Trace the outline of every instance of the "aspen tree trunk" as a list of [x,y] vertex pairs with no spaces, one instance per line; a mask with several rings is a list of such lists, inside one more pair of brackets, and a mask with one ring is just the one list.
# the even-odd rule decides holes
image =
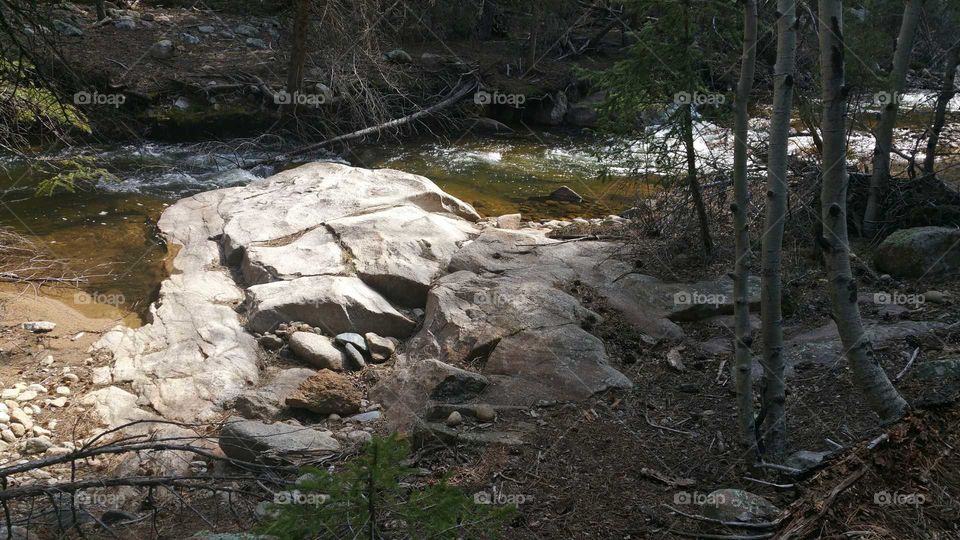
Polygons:
[[833,318],[837,325],[843,348],[852,370],[854,383],[861,391],[870,407],[885,421],[896,420],[907,410],[907,404],[890,382],[875,356],[871,342],[865,334],[857,302],[857,285],[851,273],[846,216],[846,197],[848,177],[846,166],[845,120],[847,91],[845,83],[842,17],[842,0],[819,0],[819,12],[821,71],[823,94],[823,181],[821,197],[824,255],[827,263],[829,288],[833,309]]
[[764,434],[765,450],[774,458],[781,458],[786,449],[785,391],[784,377],[782,311],[782,249],[787,201],[787,173],[788,141],[791,118],[796,55],[797,6],[795,0],[777,0],[777,60],[775,65],[774,100],[770,126],[767,171],[767,193],[765,223],[762,245],[762,285],[761,300],[763,351],[761,363],[764,369],[762,402],[765,411]]
[[[287,76],[286,90],[292,97],[301,90],[303,80],[306,55],[307,39],[309,31],[309,23],[311,0],[295,0],[295,8],[293,30]],[[295,102],[284,108],[288,113],[296,109]]]
[[757,0],[743,0],[743,46],[740,77],[737,85],[734,160],[734,203],[731,208],[733,213],[735,234],[734,302],[735,320],[735,361],[733,366],[738,408],[738,420],[741,442],[747,449],[756,447],[751,369],[752,365],[751,347],[753,342],[750,314],[748,282],[752,261],[752,257],[748,225],[749,193],[747,176],[749,111],[748,107],[755,74],[757,34]]
[[945,58],[942,88],[936,104],[933,123],[928,141],[923,168],[924,174],[933,174],[939,138],[944,125],[947,106],[956,94],[955,85],[955,79],[958,63],[960,59],[960,44],[954,44],[947,53]]
[[865,237],[872,238],[880,231],[884,218],[882,204],[890,174],[890,157],[893,140],[893,131],[896,124],[900,96],[905,86],[916,30],[921,14],[924,0],[907,0],[897,40],[892,69],[888,79],[887,86],[883,94],[881,118],[875,132],[876,143],[874,151],[873,166],[867,205],[863,221],[863,232]]

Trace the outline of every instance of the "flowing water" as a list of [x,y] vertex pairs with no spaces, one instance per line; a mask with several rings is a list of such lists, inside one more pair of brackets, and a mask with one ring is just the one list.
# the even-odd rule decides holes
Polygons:
[[[236,164],[269,156],[261,151],[235,151],[229,142],[219,145],[142,144],[87,148],[45,156],[51,159],[66,159],[84,155],[94,157],[96,165],[109,171],[117,178],[72,193],[58,192],[49,197],[35,195],[37,184],[49,175],[12,158],[0,163],[0,226],[9,227],[31,239],[45,258],[64,260],[71,271],[89,278],[76,289],[60,290],[58,295],[82,310],[91,311],[99,304],[112,304],[126,312],[144,313],[165,274],[166,250],[154,226],[164,208],[180,198],[211,189],[243,184],[272,171],[257,168],[250,173],[238,169]],[[608,159],[601,162],[593,155],[597,144],[587,139],[551,134],[492,139],[471,137],[453,141],[416,141],[389,147],[369,146],[357,149],[348,159],[351,164],[374,168],[392,168],[427,176],[448,192],[475,205],[483,216],[519,212],[530,218],[561,218],[575,215],[602,216],[622,211],[650,188],[629,176],[629,163]],[[565,184],[586,198],[583,206],[544,201],[544,196]]]

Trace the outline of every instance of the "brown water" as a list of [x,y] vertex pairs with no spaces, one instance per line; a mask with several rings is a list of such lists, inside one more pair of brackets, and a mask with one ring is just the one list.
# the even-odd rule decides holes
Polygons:
[[[94,156],[98,165],[117,176],[119,182],[102,182],[92,189],[37,198],[33,191],[44,175],[10,160],[0,168],[0,226],[9,227],[30,238],[45,257],[64,261],[71,273],[86,277],[86,282],[53,292],[55,296],[92,315],[106,305],[128,312],[144,314],[165,275],[166,250],[154,225],[165,207],[180,198],[211,189],[248,182],[255,176],[234,170],[236,162],[244,158],[257,159],[265,154],[239,156],[206,147],[150,144],[86,149],[81,153]],[[594,143],[581,138],[540,134],[526,137],[489,139],[471,138],[445,142],[417,141],[398,146],[361,148],[348,157],[352,164],[376,168],[393,168],[429,177],[447,192],[475,205],[482,215],[521,212],[529,219],[608,215],[622,211],[649,189],[628,176],[620,163],[601,163],[591,155]],[[586,197],[583,206],[531,200],[545,195],[565,184]],[[73,157],[77,152],[56,157]],[[271,171],[253,171],[263,175]]]

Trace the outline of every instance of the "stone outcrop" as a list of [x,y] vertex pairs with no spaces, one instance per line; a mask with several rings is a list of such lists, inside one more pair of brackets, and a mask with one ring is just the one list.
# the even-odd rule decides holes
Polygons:
[[[609,306],[653,340],[682,337],[678,323],[732,312],[732,282],[726,278],[694,284],[670,284],[635,272],[634,265],[620,258],[616,244],[596,241],[562,242],[548,238],[544,229],[525,227],[519,215],[509,220],[512,231],[481,223],[472,207],[444,193],[426,178],[391,170],[365,170],[332,163],[312,163],[249,184],[195,195],[169,207],[158,223],[173,251],[172,274],[163,284],[149,324],[139,329],[117,328],[103,336],[95,348],[112,355],[113,365],[98,372],[98,380],[106,384],[89,402],[110,426],[131,419],[214,420],[228,405],[255,419],[276,419],[289,407],[324,415],[350,415],[362,409],[364,395],[351,378],[326,369],[371,369],[365,362],[393,361],[373,378],[380,381],[370,394],[392,417],[397,410],[415,414],[435,404],[526,406],[541,401],[575,401],[605,390],[632,386],[592,330],[602,319],[571,294],[573,284],[592,289]],[[271,368],[260,374],[266,355],[285,355],[285,344],[294,358],[321,371]]]
[[[225,405],[259,383],[258,346],[252,332],[269,330],[281,322],[299,320],[333,333],[372,332],[389,337],[407,337],[416,324],[403,305],[392,304],[391,297],[409,305],[421,302],[432,279],[443,270],[450,255],[477,232],[472,224],[480,218],[470,206],[444,193],[426,178],[391,170],[365,170],[332,163],[312,163],[242,186],[202,193],[179,201],[164,212],[158,225],[175,255],[171,263],[171,276],[162,284],[159,299],[150,312],[150,323],[139,329],[119,327],[104,335],[94,348],[113,355],[113,366],[103,379],[132,386],[140,413],[184,421],[212,420]],[[233,278],[230,266],[235,264],[249,288],[245,290]],[[366,227],[372,228],[368,236],[360,233]]]
[[878,247],[874,256],[874,262],[879,271],[898,277],[913,278],[931,277],[960,272],[960,229],[934,226],[898,230],[886,238]]

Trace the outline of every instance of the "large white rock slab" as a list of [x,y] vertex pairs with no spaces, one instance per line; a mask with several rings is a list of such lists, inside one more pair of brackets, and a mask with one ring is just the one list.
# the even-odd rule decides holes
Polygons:
[[328,227],[334,232],[350,254],[358,276],[371,287],[392,301],[408,307],[422,307],[433,280],[444,272],[450,259],[463,243],[479,233],[472,224],[462,219],[429,212],[414,206],[400,206],[335,220],[328,223]]
[[320,328],[329,335],[350,332],[362,333],[371,332],[393,337],[404,338],[410,335],[415,325],[413,320],[396,309],[385,299],[357,277],[337,276],[317,276],[257,285],[249,288],[248,326],[252,331],[263,332],[271,330],[281,323],[289,321],[301,321]]
[[388,169],[370,170],[333,163],[317,162],[291,169],[244,187],[243,199],[229,212],[223,231],[223,251],[228,261],[238,257],[247,246],[288,236],[332,220],[382,208],[401,206],[413,206],[428,212],[450,214],[471,221],[479,221],[479,216],[472,207],[445,193],[429,180],[421,176]]

